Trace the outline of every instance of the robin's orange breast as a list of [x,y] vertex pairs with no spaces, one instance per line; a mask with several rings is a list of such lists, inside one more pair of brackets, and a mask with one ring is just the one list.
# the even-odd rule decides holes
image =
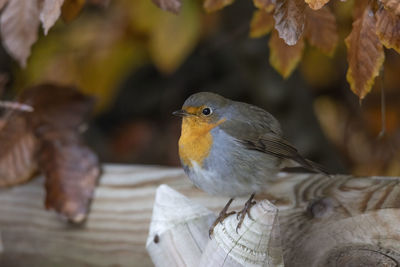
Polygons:
[[187,166],[192,167],[192,161],[194,161],[201,167],[205,158],[207,158],[211,150],[213,142],[213,138],[211,134],[211,130],[226,120],[224,118],[216,123],[210,123],[200,118],[193,116],[183,118],[182,125],[181,136],[179,140],[179,155],[183,163]]

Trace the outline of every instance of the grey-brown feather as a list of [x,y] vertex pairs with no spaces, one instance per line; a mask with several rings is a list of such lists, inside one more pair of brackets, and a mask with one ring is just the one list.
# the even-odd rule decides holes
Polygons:
[[289,159],[295,161],[302,167],[309,171],[327,173],[322,167],[315,163],[306,159],[300,155],[297,149],[291,145],[288,141],[283,138],[279,122],[268,112],[258,107],[244,103],[232,101],[232,105],[228,108],[236,111],[234,112],[228,112],[230,118],[224,123],[219,126],[225,132],[236,139],[240,143],[248,150],[255,150],[283,159]]

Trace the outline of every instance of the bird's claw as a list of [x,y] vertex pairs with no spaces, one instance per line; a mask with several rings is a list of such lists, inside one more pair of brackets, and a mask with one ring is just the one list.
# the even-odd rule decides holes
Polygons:
[[240,229],[246,215],[247,214],[250,219],[253,220],[254,220],[251,215],[250,212],[251,207],[255,205],[257,203],[253,199],[255,195],[256,194],[252,194],[246,203],[243,209],[237,213],[237,219],[239,220],[238,224],[236,228],[236,233],[238,233],[238,229]]
[[231,215],[237,213],[234,211],[230,211],[232,212],[226,213],[227,212],[223,213],[221,212],[218,217],[213,223],[209,230],[209,236],[211,239],[211,236],[213,233],[215,227],[218,223],[222,223],[222,222],[225,218],[230,216]]
[[209,238],[211,238],[211,236],[213,233],[215,227],[218,223],[222,223],[223,220],[227,217],[231,215],[237,213],[234,211],[227,213],[227,211],[229,207],[233,200],[233,198],[231,198],[220,213],[219,212],[219,216],[216,219],[211,226],[209,230]]

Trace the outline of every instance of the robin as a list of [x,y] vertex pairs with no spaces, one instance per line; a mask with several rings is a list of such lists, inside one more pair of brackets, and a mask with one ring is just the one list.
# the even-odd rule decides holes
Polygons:
[[239,229],[246,214],[251,218],[249,211],[251,206],[255,204],[253,200],[255,194],[263,190],[269,182],[277,179],[276,174],[283,169],[283,161],[291,161],[301,168],[314,172],[324,172],[319,166],[301,156],[296,149],[283,138],[279,122],[268,112],[258,107],[246,103],[233,101],[216,94],[208,92],[202,92],[191,95],[184,103],[181,110],[174,111],[173,115],[182,117],[182,127],[179,142],[179,156],[183,167],[186,173],[195,186],[212,195],[228,196],[230,199],[210,229],[210,236],[216,224],[235,212],[226,213],[234,197],[250,195],[242,211],[236,214],[240,219],[236,229]]

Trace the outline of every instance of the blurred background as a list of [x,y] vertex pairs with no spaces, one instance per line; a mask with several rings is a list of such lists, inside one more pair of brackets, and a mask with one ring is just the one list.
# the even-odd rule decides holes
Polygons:
[[[202,9],[202,1],[184,0],[181,13],[176,15],[160,10],[149,0],[120,0],[116,1],[92,0],[87,2],[79,16],[69,24],[59,20],[46,37],[42,34],[34,45],[26,68],[22,69],[1,48],[0,59],[1,80],[4,85],[3,99],[12,99],[19,92],[28,86],[48,81],[64,84],[75,84],[84,92],[95,96],[97,100],[96,109],[85,136],[88,143],[98,154],[102,162],[179,166],[177,143],[180,133],[180,119],[170,115],[174,110],[179,109],[188,95],[200,91],[212,91],[229,98],[254,104],[266,109],[280,121],[286,137],[305,156],[323,165],[332,173],[351,173],[357,175],[400,175],[400,56],[392,50],[387,50],[383,73],[376,81],[372,92],[360,103],[357,96],[352,93],[346,80],[346,53],[343,40],[351,30],[353,1],[341,2],[331,0],[330,7],[336,16],[340,35],[339,44],[333,56],[329,57],[312,47],[306,46],[303,57],[294,73],[287,79],[283,79],[269,64],[268,36],[255,39],[249,38],[249,26],[255,8],[250,0],[240,0],[218,12],[209,14]],[[382,88],[386,96],[385,115],[385,133],[380,135],[382,128]]]

